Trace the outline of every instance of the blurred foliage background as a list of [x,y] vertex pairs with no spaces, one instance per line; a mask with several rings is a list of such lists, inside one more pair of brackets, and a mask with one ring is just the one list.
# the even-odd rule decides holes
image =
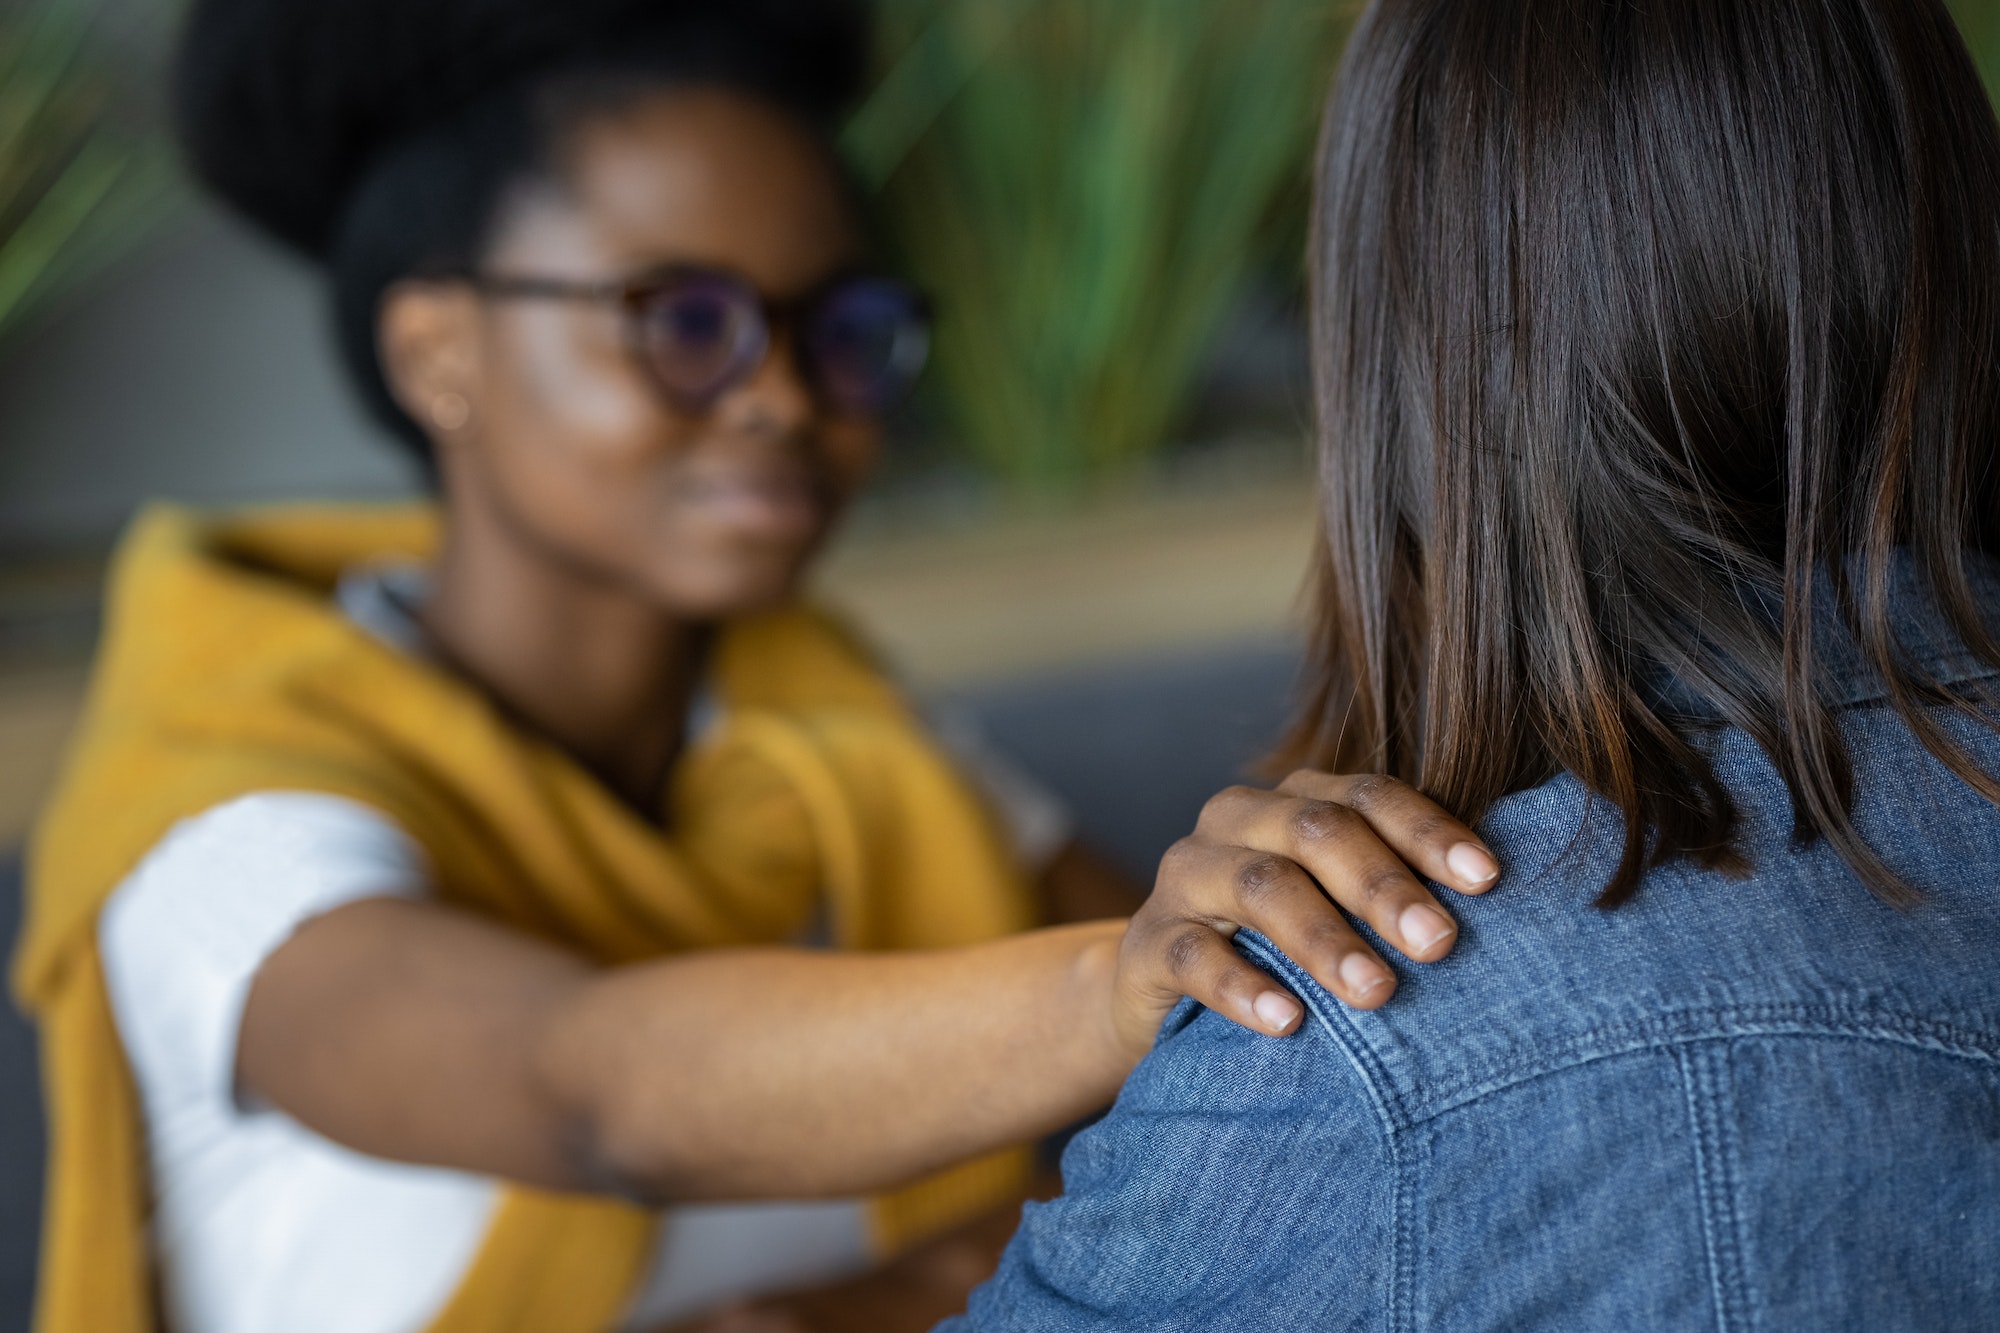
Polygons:
[[2000,0],[1946,0],[1957,21],[1986,80],[1990,93],[2000,88]]
[[[845,147],[879,202],[890,246],[940,300],[941,330],[930,388],[937,441],[1020,498],[1070,500],[1146,461],[1184,429],[1217,338],[1253,283],[1298,283],[1317,107],[1358,0],[878,0],[882,77],[846,132]],[[0,0],[0,344],[176,214],[185,202],[157,106],[157,57],[177,4],[153,4],[150,30],[118,33],[105,0]],[[1949,0],[1991,84],[2000,80],[2000,0]]]
[[95,0],[9,0],[0,6],[0,340],[105,267],[170,216],[184,195],[154,107],[129,92],[139,83],[104,30]]
[[1043,499],[1071,497],[1156,451],[1186,414],[1215,336],[1257,270],[1301,236],[1319,95],[1337,56],[1347,6],[1310,0],[879,0],[885,75],[848,130],[847,146],[865,180],[878,187],[891,240],[942,304],[935,379],[951,435],[1016,494]]

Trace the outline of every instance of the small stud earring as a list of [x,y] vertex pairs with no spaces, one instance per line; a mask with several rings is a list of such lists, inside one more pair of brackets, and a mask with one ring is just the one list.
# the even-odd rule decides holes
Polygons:
[[433,425],[445,433],[453,433],[464,428],[471,419],[472,409],[466,398],[457,393],[447,392],[436,396],[430,405],[429,414]]

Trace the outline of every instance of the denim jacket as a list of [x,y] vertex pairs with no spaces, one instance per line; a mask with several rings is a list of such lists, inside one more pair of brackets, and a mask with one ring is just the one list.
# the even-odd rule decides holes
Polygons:
[[[1774,769],[1744,733],[1713,725],[1702,734],[1740,807],[1753,874],[1737,880],[1677,862],[1648,873],[1635,903],[1608,913],[1591,905],[1617,859],[1619,816],[1567,776],[1500,802],[1482,828],[1505,870],[1485,899],[1447,897],[1463,924],[1457,950],[1436,966],[1402,965],[1399,995],[1377,1013],[1348,1010],[1258,937],[1240,945],[1304,999],[1309,1020],[1294,1038],[1263,1038],[1185,1003],[1104,1121],[1075,1140],[1064,1158],[1065,1195],[1028,1211],[998,1271],[948,1331],[1197,1330],[2000,1330],[2000,813],[1929,757],[1848,653],[1837,673],[1857,775],[1857,822],[1873,846],[1927,897],[1905,913],[1875,900],[1824,843],[1793,847],[1788,794]],[[1899,632],[1917,662],[1948,683],[1985,676],[1931,616],[1902,612]],[[2000,773],[2000,738],[1942,712],[1939,719],[1988,772]]]

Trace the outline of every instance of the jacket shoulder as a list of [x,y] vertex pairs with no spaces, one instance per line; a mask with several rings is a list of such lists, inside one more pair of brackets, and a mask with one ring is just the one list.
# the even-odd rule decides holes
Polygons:
[[1261,1330],[1280,1327],[1353,1328],[1381,1326],[1389,1304],[1395,1171],[1390,1140],[1363,1084],[1322,1031],[1309,1029],[1282,1040],[1255,1034],[1188,1002],[1170,1018],[1155,1049],[1130,1077],[1108,1117],[1075,1138],[1063,1159],[1064,1194],[1050,1203],[1030,1205],[994,1279],[974,1294],[965,1319],[944,1326],[959,1333],[999,1330]]

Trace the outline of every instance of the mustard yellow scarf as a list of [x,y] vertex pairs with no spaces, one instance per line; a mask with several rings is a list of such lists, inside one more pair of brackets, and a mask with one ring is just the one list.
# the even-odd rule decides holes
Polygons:
[[[239,795],[276,788],[342,794],[384,811],[426,848],[440,897],[613,964],[688,950],[785,940],[824,905],[841,947],[865,949],[948,947],[993,938],[1031,925],[1029,899],[988,818],[866,656],[826,618],[796,607],[728,627],[713,670],[726,721],[681,762],[660,824],[640,819],[556,749],[510,726],[473,688],[382,646],[344,621],[328,598],[342,570],[361,561],[424,557],[434,541],[434,520],[425,510],[285,509],[211,522],[164,506],[144,513],[120,548],[111,579],[106,633],[80,734],[30,852],[28,920],[14,968],[15,991],[41,1024],[52,1138],[37,1324],[40,1333],[150,1333],[158,1325],[145,1238],[148,1196],[140,1112],[105,991],[94,928],[102,902],[175,822]],[[654,1217],[618,1201],[510,1189],[481,1251],[433,1333],[597,1333],[618,1317],[649,1253]],[[1026,1161],[1017,1151],[985,1159],[875,1202],[876,1241],[886,1253],[996,1204],[1020,1184]]]

